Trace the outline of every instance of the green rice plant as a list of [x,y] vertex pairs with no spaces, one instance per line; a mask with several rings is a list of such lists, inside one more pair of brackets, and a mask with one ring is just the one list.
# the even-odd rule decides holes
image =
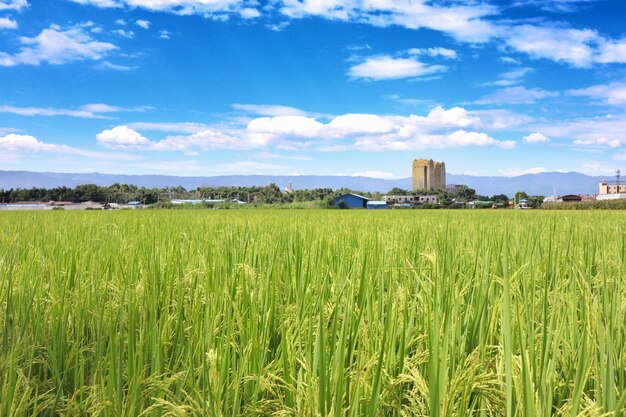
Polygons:
[[210,210],[90,212],[4,212],[0,217],[0,416],[335,416],[625,416],[626,412],[626,240],[622,213],[593,211],[399,211],[259,210]]

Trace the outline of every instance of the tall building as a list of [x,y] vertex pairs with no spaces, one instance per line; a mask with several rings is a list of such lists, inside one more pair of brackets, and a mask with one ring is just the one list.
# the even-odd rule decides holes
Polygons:
[[436,162],[431,159],[430,160],[422,159],[417,159],[413,161],[412,172],[412,190],[415,191],[422,189],[446,189],[446,179],[445,162]]

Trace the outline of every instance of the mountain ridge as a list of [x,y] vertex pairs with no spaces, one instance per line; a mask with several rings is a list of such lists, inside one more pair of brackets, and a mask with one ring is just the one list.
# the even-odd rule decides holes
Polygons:
[[[114,183],[132,184],[140,187],[157,188],[180,186],[191,189],[201,186],[263,186],[274,183],[283,189],[290,185],[295,189],[328,188],[348,188],[353,190],[385,193],[395,187],[406,189],[411,188],[411,178],[391,179],[383,179],[367,177],[307,175],[295,176],[269,175],[244,175],[198,176],[192,177],[164,175],[139,175],[88,173],[68,173],[0,170],[0,189],[23,188],[51,188],[61,186],[73,187],[84,184],[95,184],[101,186],[108,186]],[[520,190],[532,195],[596,194],[599,181],[607,177],[591,176],[576,172],[547,172],[509,177],[501,176],[480,176],[447,174],[446,180],[448,184],[466,185],[476,190],[478,194],[486,195],[505,194],[510,196]]]

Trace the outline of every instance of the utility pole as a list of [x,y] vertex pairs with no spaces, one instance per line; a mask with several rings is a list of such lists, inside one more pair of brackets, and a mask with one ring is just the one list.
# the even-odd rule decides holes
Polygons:
[[621,171],[622,170],[618,169],[616,171],[616,177],[617,192],[619,195],[620,191],[620,187]]

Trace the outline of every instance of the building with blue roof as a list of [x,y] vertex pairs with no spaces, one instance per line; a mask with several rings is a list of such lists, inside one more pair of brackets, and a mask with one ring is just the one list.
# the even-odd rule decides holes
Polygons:
[[367,203],[370,199],[366,197],[359,195],[351,193],[347,193],[337,197],[334,200],[334,206],[339,207],[343,203],[344,206],[350,208],[367,208]]

